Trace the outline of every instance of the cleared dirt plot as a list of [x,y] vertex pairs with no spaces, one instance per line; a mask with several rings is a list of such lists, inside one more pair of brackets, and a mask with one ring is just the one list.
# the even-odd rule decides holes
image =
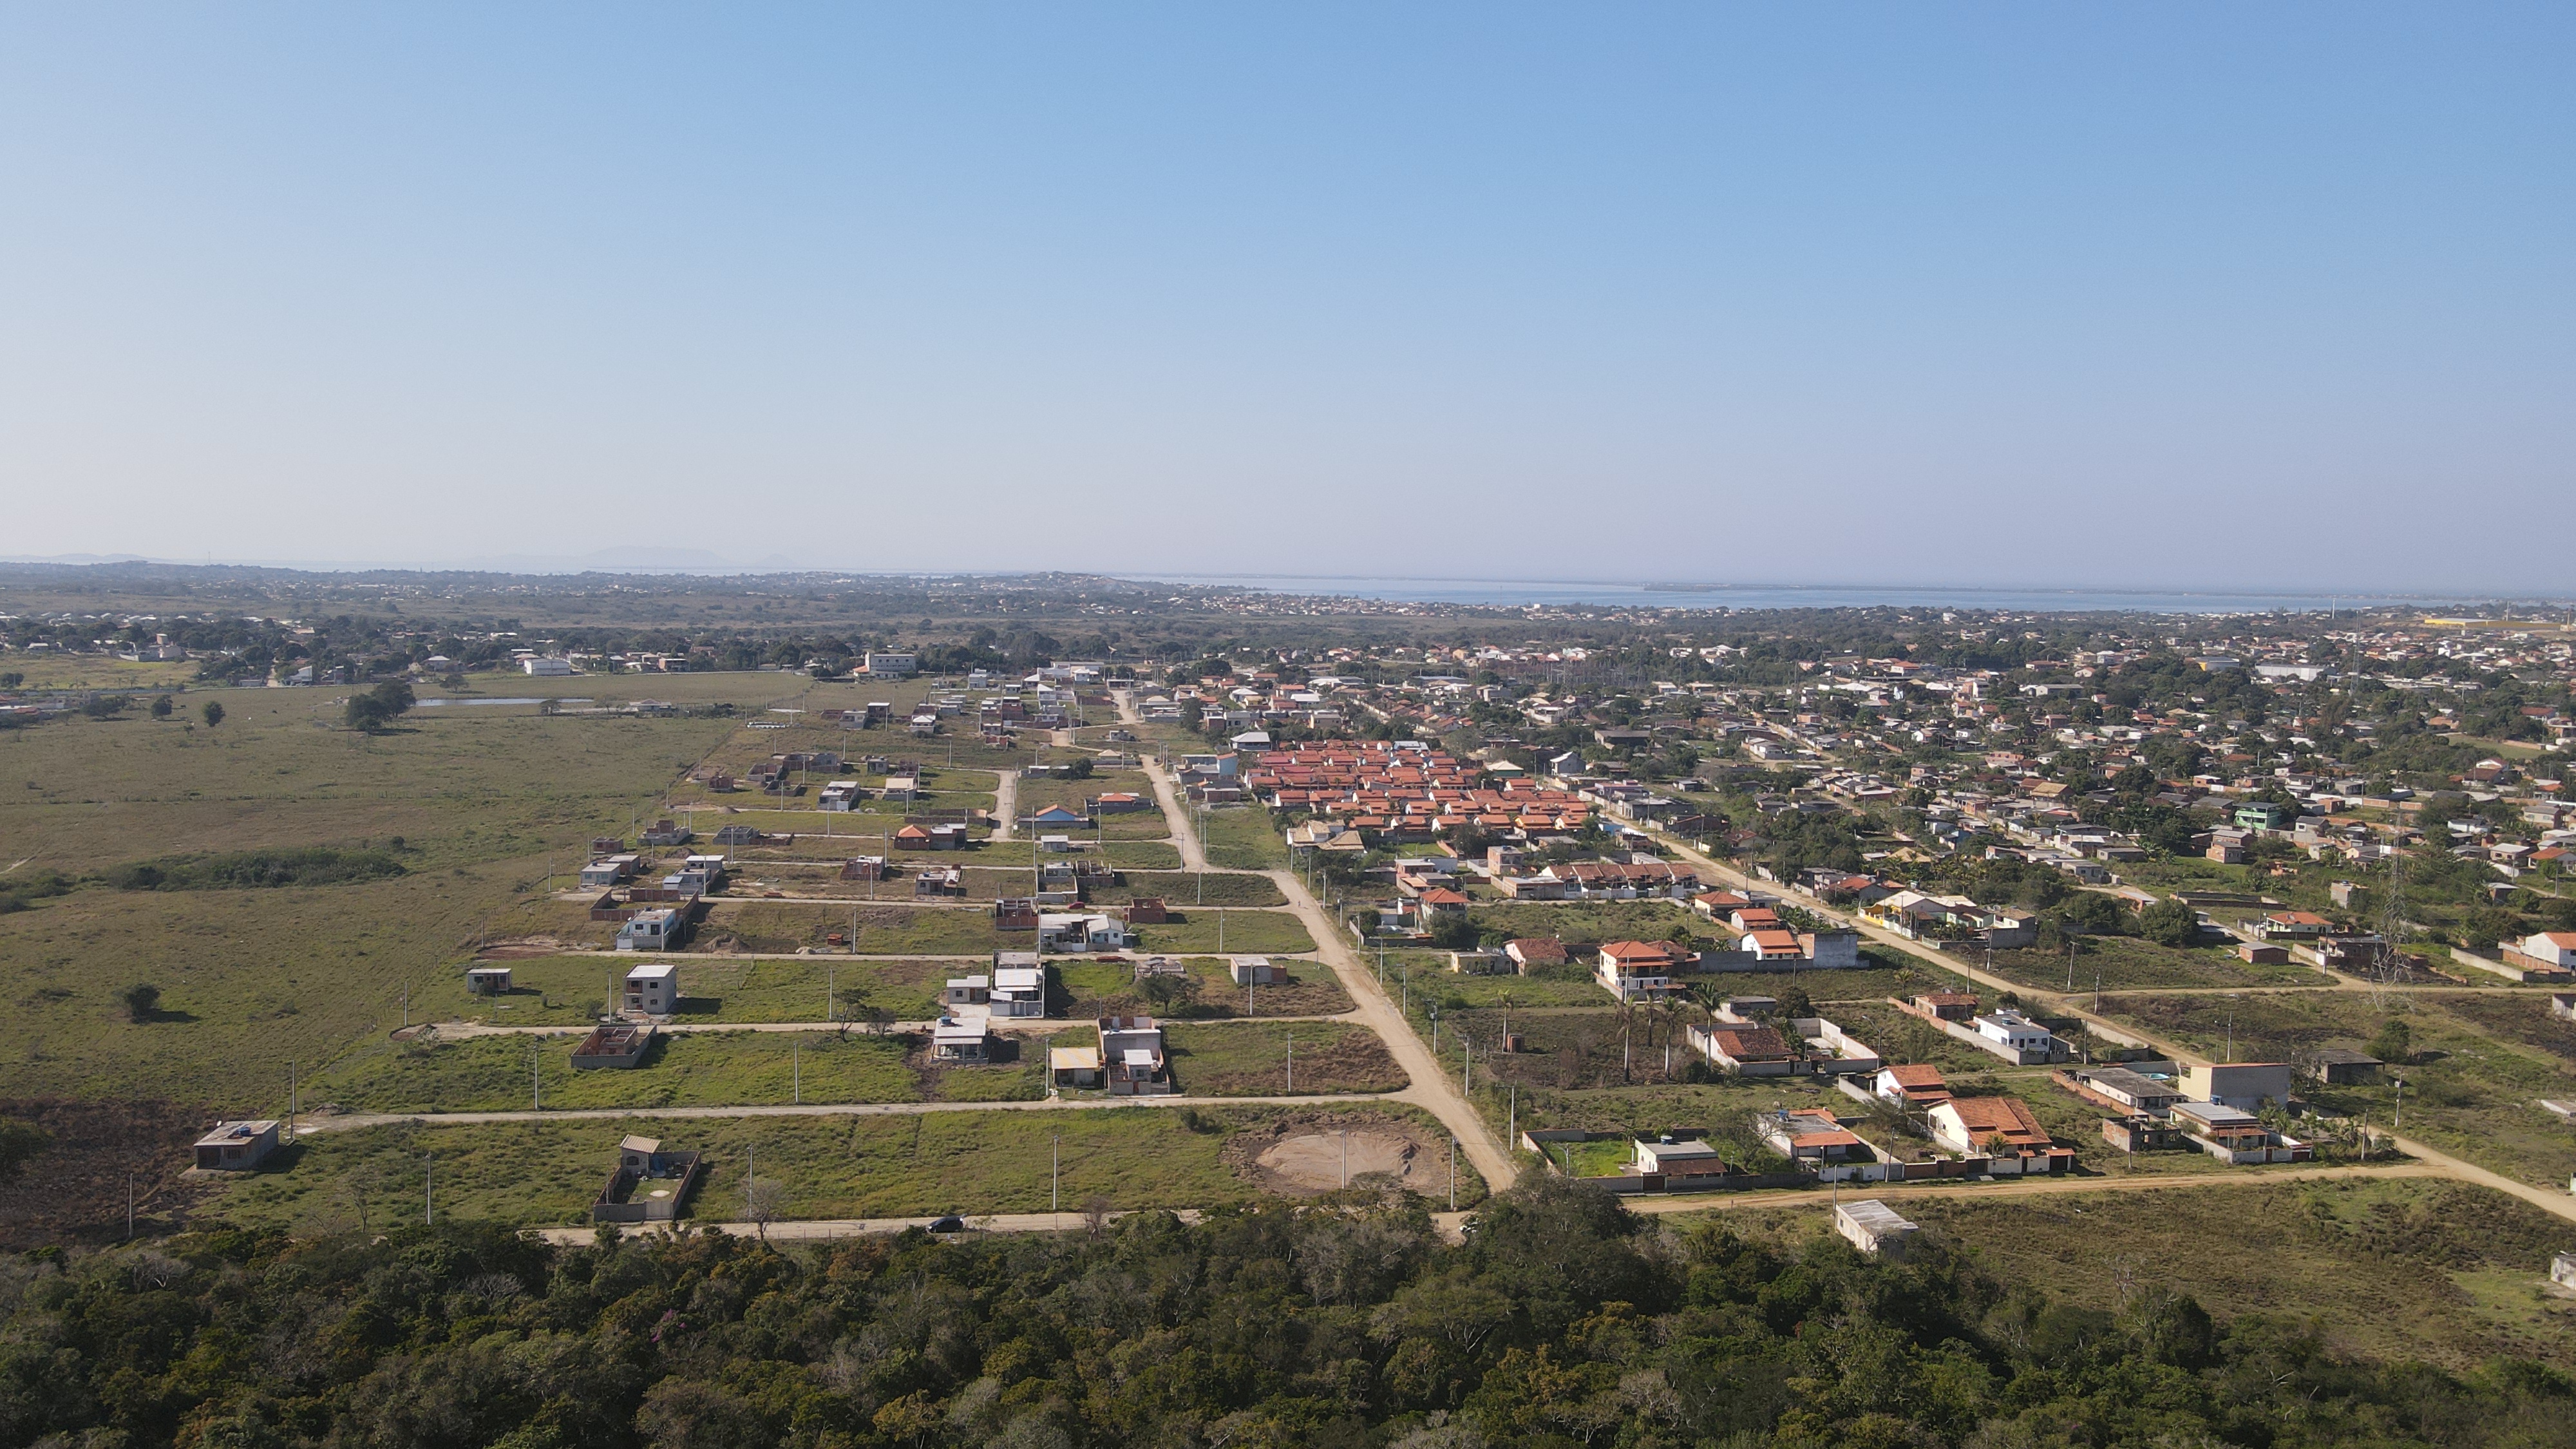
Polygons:
[[111,1100],[19,1099],[0,1101],[0,1117],[32,1124],[52,1140],[15,1183],[0,1187],[0,1249],[22,1251],[52,1244],[113,1242],[124,1238],[129,1187],[134,1205],[136,1234],[159,1236],[187,1225],[206,1189],[201,1180],[186,1175],[192,1160],[190,1146],[217,1116],[204,1107],[158,1100]]
[[1174,1024],[1165,1033],[1171,1064],[1183,1093],[1193,1096],[1266,1096],[1398,1091],[1409,1082],[1379,1038],[1363,1027],[1337,1022],[1261,1023],[1256,1021],[1219,1025]]
[[[1309,1196],[1353,1187],[1392,1186],[1444,1200],[1452,1180],[1447,1134],[1416,1120],[1371,1112],[1286,1115],[1236,1134],[1225,1144],[1224,1159],[1264,1191],[1291,1196]],[[1462,1186],[1476,1175],[1469,1168],[1456,1174]]]

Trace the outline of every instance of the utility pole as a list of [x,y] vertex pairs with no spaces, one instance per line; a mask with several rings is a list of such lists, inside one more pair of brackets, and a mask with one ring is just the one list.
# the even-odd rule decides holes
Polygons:
[[[1060,1151],[1061,1133],[1056,1133],[1051,1137],[1050,1168],[1050,1204],[1051,1216],[1060,1217]],[[1060,1227],[1060,1222],[1053,1225]]]
[[1450,1211],[1456,1212],[1457,1184],[1457,1138],[1453,1133],[1450,1145]]
[[1294,1091],[1293,1080],[1293,1028],[1287,1034],[1286,1065],[1286,1094],[1293,1095]]
[[1508,1089],[1507,1098],[1507,1151],[1518,1138],[1516,1122],[1516,1083],[1511,1083]]
[[424,1226],[434,1225],[434,1201],[432,1195],[432,1155],[424,1153]]
[[531,1042],[531,1067],[532,1111],[542,1111],[541,1086],[541,1048],[537,1043]]
[[[134,1235],[136,1210],[135,1193],[135,1174],[129,1170],[126,1195],[126,1239],[130,1241]],[[1345,1168],[1345,1177],[1347,1180],[1347,1168]]]
[[290,1058],[287,1063],[287,1074],[289,1082],[290,1096],[287,1131],[287,1139],[292,1140],[295,1135],[297,1108],[295,1062]]
[[801,1042],[791,1042],[792,1104],[801,1105]]

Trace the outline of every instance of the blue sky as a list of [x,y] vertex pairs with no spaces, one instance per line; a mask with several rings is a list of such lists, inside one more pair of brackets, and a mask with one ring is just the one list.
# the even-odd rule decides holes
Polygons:
[[1840,582],[2571,590],[2558,557],[2571,473],[2572,12],[2566,6],[1478,6],[1336,7],[0,7],[0,553],[433,563],[657,547],[848,568],[1076,568]]

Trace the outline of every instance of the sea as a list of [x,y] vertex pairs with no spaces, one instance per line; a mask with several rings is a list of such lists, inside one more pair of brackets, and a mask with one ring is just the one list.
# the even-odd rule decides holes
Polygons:
[[2439,595],[2166,590],[1986,589],[1952,586],[1760,585],[1290,575],[1124,574],[1131,581],[1239,588],[1286,594],[1497,607],[1578,606],[1706,611],[1854,608],[1935,608],[2028,613],[2091,612],[2235,614],[2379,608],[2438,609],[2490,617],[2510,604],[2514,615],[2568,616],[2570,601],[2473,599]]

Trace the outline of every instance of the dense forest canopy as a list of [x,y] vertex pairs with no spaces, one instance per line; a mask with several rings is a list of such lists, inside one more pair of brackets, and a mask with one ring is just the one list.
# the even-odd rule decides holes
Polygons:
[[1353,1193],[1321,1204],[1220,1212],[1197,1227],[1151,1212],[1065,1235],[877,1236],[786,1248],[712,1233],[554,1249],[501,1229],[463,1222],[312,1240],[221,1230],[113,1252],[19,1256],[0,1275],[0,1442],[72,1446],[650,1446],[1503,1445],[2301,1445],[2576,1443],[2576,1385],[2540,1365],[2507,1361],[2470,1375],[2338,1361],[2306,1327],[2256,1316],[2218,1324],[2192,1300],[2144,1283],[2116,1302],[2079,1304],[1991,1277],[1935,1240],[1898,1262],[1874,1262],[1827,1235],[1787,1250],[1740,1237],[1717,1220],[1672,1232],[1589,1190],[1542,1183],[1497,1198],[1463,1247],[1442,1246],[1419,1199]]

